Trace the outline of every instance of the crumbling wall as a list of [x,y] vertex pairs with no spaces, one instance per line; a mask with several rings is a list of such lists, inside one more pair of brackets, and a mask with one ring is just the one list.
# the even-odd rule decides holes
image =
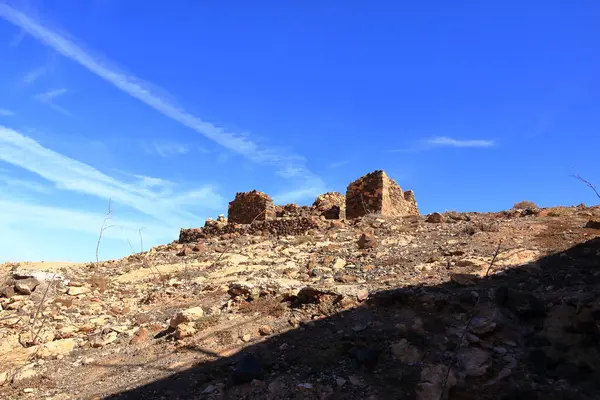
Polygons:
[[228,223],[250,224],[254,221],[265,221],[275,219],[275,207],[271,198],[267,194],[254,190],[249,192],[241,192],[237,193],[235,199],[229,203],[228,214]]
[[419,215],[417,204],[414,195],[412,191],[403,192],[399,185],[392,179],[387,176],[385,172],[381,170],[377,170],[362,177],[353,182],[348,186],[346,196],[346,217],[350,219],[360,217],[372,213],[387,216],[397,217],[413,215]]
[[321,227],[319,219],[314,217],[309,218],[302,218],[280,219],[265,221],[257,221],[250,225],[233,223],[223,224],[211,224],[201,228],[181,229],[178,242],[181,243],[193,243],[203,239],[229,234],[272,235],[282,236],[293,235],[301,235],[312,229],[320,229]]
[[323,216],[327,219],[344,219],[346,216],[346,197],[342,194],[338,192],[328,192],[317,197],[312,206],[312,208],[316,215]]

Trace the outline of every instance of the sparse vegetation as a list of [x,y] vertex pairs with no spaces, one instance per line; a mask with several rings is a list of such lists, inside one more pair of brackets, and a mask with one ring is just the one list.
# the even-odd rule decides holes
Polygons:
[[533,209],[538,208],[538,207],[534,202],[530,201],[521,201],[515,204],[514,204],[512,208],[516,210]]

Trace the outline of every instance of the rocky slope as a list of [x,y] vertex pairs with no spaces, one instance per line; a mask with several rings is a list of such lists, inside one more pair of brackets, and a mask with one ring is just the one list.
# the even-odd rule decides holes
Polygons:
[[186,233],[182,240],[121,259],[98,264],[70,265],[50,271],[24,264],[2,265],[0,285],[0,398],[12,399],[174,398],[189,399],[499,399],[587,399],[600,398],[600,207],[577,207],[537,210],[532,209],[482,214],[449,213],[395,218],[371,214],[350,221],[304,216],[282,221],[255,221],[252,226],[227,224],[225,220],[209,222],[204,229]]

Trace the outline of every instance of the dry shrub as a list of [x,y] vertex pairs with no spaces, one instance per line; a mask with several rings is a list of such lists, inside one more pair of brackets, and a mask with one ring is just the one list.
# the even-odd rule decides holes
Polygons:
[[211,315],[203,318],[202,318],[194,324],[195,329],[199,330],[197,331],[202,331],[207,329],[218,324],[219,320],[219,315]]
[[513,205],[513,209],[523,210],[524,209],[538,208],[538,207],[534,202],[530,201],[522,201]]
[[483,232],[499,232],[500,228],[498,223],[496,222],[485,222],[481,221],[476,224],[476,225],[479,230]]
[[252,314],[256,313],[265,314],[278,318],[284,315],[287,306],[283,303],[281,298],[272,297],[268,296],[269,297],[261,297],[254,301],[241,303],[239,307],[239,312],[245,314]]

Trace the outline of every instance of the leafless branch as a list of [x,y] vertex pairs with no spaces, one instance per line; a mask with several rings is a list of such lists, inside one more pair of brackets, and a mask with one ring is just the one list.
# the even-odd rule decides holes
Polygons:
[[596,185],[595,185],[588,181],[578,174],[575,174],[571,176],[580,181],[590,188],[600,200],[600,193],[599,193],[597,188]]
[[257,219],[257,218],[266,212],[266,209],[264,209],[264,210],[257,214],[251,222],[250,225],[252,225]]
[[109,198],[108,210],[104,217],[100,230],[96,248],[96,265],[100,264],[99,263],[99,249],[103,234],[105,230],[109,229],[115,225],[107,225],[107,224],[112,218],[112,200]]
[[502,241],[501,240],[498,244],[498,246],[495,252],[488,268],[485,275],[487,277],[492,269],[496,261],[499,254],[500,254],[501,250]]
[[[43,311],[46,299],[50,288],[53,284],[57,273],[54,273],[47,286],[45,290],[38,306],[33,316],[33,319],[30,326],[32,337],[32,343],[35,344],[45,324],[47,317],[43,315]],[[36,333],[35,330],[35,326],[40,313],[41,313],[43,317],[42,322]]]

